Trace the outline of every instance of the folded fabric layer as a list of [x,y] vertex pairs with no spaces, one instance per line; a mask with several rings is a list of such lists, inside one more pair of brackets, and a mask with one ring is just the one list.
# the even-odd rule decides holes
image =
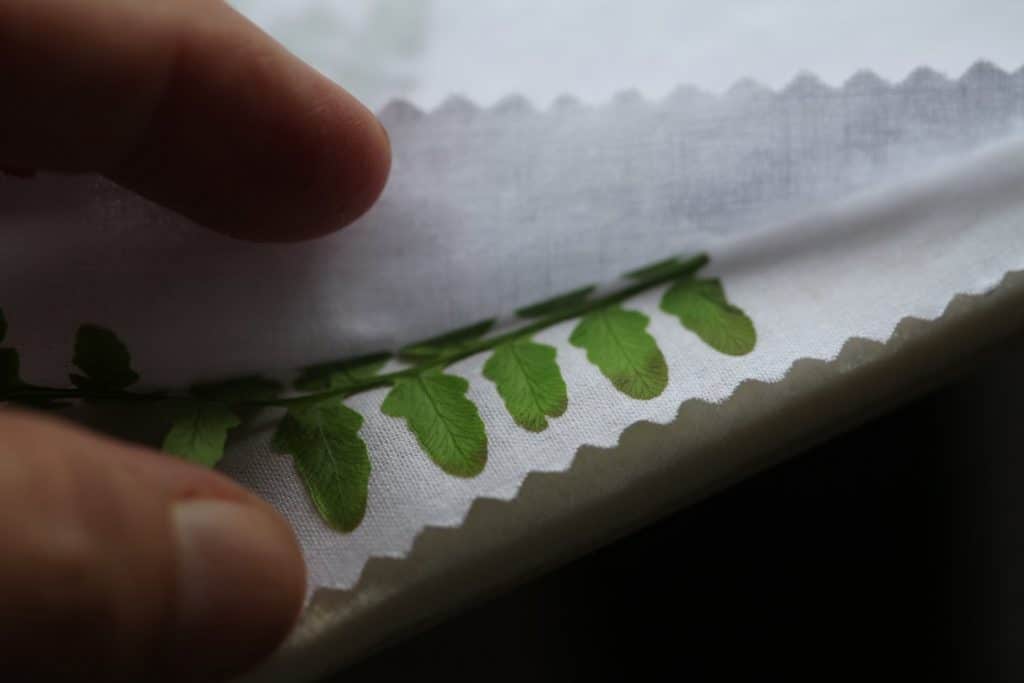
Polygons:
[[472,4],[454,0],[230,0],[237,7],[290,48],[375,108],[402,96],[432,109],[454,92],[487,106],[516,91],[541,107],[567,92],[589,103],[605,102],[618,91],[633,88],[653,98],[662,98],[683,81],[714,92],[725,91],[741,78],[752,78],[773,88],[783,88],[801,70],[810,68],[828,83],[839,84],[865,64],[895,83],[923,62],[947,74],[961,74],[979,55],[1011,68],[1024,61],[1017,28],[1024,23],[1024,7],[1016,0],[984,0],[969,4],[953,0],[902,0],[897,6],[886,0],[860,0],[855,3],[809,3],[796,0],[652,0],[629,4],[607,0],[475,0]]
[[684,89],[660,104],[629,96],[595,109],[564,103],[548,112],[534,112],[515,99],[488,111],[459,99],[426,116],[408,105],[394,104],[381,114],[393,138],[394,170],[382,200],[363,220],[338,234],[311,243],[281,247],[240,243],[202,230],[103,181],[90,178],[42,177],[30,180],[0,177],[0,217],[7,241],[0,260],[5,277],[0,304],[11,320],[11,341],[33,351],[22,358],[26,373],[44,382],[61,381],[75,328],[87,321],[111,328],[127,342],[145,386],[172,386],[248,373],[291,373],[299,367],[394,348],[417,339],[513,312],[522,306],[590,284],[607,282],[636,267],[681,252],[697,253],[719,236],[749,234],[798,216],[856,191],[908,176],[1012,133],[1024,110],[1024,71],[1013,76],[981,63],[955,83],[925,69],[894,88],[864,76],[835,91],[807,77],[780,94],[756,89],[718,97]]
[[[435,524],[459,527],[423,531],[403,562],[373,561],[351,591],[319,591],[295,636],[276,661],[254,680],[321,674],[416,623],[552,563],[562,561],[682,503],[700,497],[910,393],[965,364],[978,349],[1024,324],[1024,283],[1019,272],[1004,280],[1003,273],[1024,270],[1024,203],[1018,190],[1024,180],[1024,141],[989,150],[950,169],[847,201],[758,238],[721,245],[711,266],[757,324],[758,346],[749,356],[725,357],[694,340],[657,306],[660,292],[633,301],[631,307],[651,315],[651,327],[668,359],[669,381],[665,395],[651,401],[610,400],[613,390],[566,341],[569,324],[545,337],[568,364],[569,407],[533,445],[517,436],[496,395],[479,397],[486,424],[500,445],[470,495],[461,496],[422,461],[385,462],[381,485],[391,508],[371,511],[366,523],[379,525],[371,534],[354,533],[349,551],[384,531],[394,534],[404,516],[429,514]],[[313,572],[337,574],[347,559],[339,553],[331,564],[313,565]],[[459,366],[459,373],[474,378],[483,364],[470,360]],[[327,539],[309,557],[321,558],[340,546]],[[416,490],[429,491],[429,500],[401,509]],[[372,416],[373,397],[349,403]],[[287,473],[269,470],[261,475],[267,486]],[[395,435],[380,445],[412,450]],[[310,517],[291,507],[294,518]]]
[[[531,471],[564,471],[583,445],[613,447],[624,429],[641,420],[662,424],[685,418],[679,407],[693,399],[714,403],[726,400],[744,380],[779,381],[799,358],[832,359],[852,336],[885,341],[904,317],[936,318],[955,294],[986,292],[1009,271],[1024,268],[1024,203],[1018,189],[1024,181],[1024,146],[1016,142],[966,162],[958,168],[854,198],[798,222],[712,247],[707,272],[721,283],[729,300],[754,322],[757,346],[747,355],[728,355],[682,324],[668,302],[675,286],[662,285],[622,302],[622,309],[650,320],[646,328],[662,352],[666,368],[665,389],[655,395],[631,396],[616,388],[614,380],[577,340],[582,323],[571,319],[534,335],[535,341],[554,348],[567,388],[567,407],[539,434],[522,429],[494,384],[486,380],[488,353],[471,356],[453,365],[447,373],[468,380],[469,397],[479,409],[487,437],[486,466],[471,479],[449,476],[403,421],[380,410],[389,391],[380,389],[353,396],[345,403],[366,420],[359,432],[368,445],[372,466],[365,520],[345,536],[322,523],[286,458],[269,452],[265,435],[255,434],[233,447],[224,467],[284,510],[295,523],[306,550],[314,585],[346,587],[355,584],[367,557],[404,555],[424,526],[457,526],[477,498],[510,499]],[[610,478],[650,454],[623,452]],[[625,327],[612,334],[628,335]]]
[[[404,627],[611,537],[771,461],[923,381],[939,366],[1004,332],[1024,297],[1019,277],[993,296],[962,300],[957,315],[917,328],[907,318],[934,320],[958,294],[982,295],[1024,264],[1024,141],[1024,76],[980,61],[956,81],[923,67],[895,84],[865,70],[833,89],[810,74],[787,79],[826,40],[833,57],[815,62],[832,83],[867,58],[889,78],[906,72],[908,54],[955,68],[984,41],[995,60],[1017,54],[1011,4],[967,9],[921,2],[891,18],[881,2],[854,11],[733,1],[699,7],[658,0],[642,12],[581,1],[543,8],[545,22],[516,4],[431,1],[412,9],[383,0],[358,3],[237,0],[280,37],[381,109],[395,149],[392,179],[378,207],[348,230],[316,242],[283,247],[240,243],[205,231],[98,178],[0,178],[0,329],[0,392],[11,387],[11,346],[19,352],[21,378],[63,387],[73,355],[81,386],[104,376],[120,388],[184,390],[195,383],[254,375],[287,383],[291,394],[328,392],[318,400],[265,410],[225,411],[222,386],[203,388],[215,440],[172,431],[171,451],[202,445],[201,459],[213,462],[231,429],[223,470],[281,508],[296,529],[310,568],[311,610],[278,664],[289,681],[358,655]],[[742,80],[721,96],[671,84],[690,74],[715,88],[746,72],[786,87],[776,91]],[[154,442],[171,427],[172,417],[153,410],[142,420],[113,415],[114,431],[154,426]],[[115,373],[83,348],[115,350]],[[230,391],[266,390],[262,382],[230,385]],[[395,95],[441,106],[425,112]]]
[[[1024,272],[1008,276],[996,289],[981,295],[955,297],[939,320],[903,319],[885,344],[858,338],[849,340],[834,361],[801,360],[778,382],[745,382],[723,405],[688,401],[677,420],[664,426],[642,421],[628,428],[614,448],[583,447],[567,472],[531,474],[513,500],[478,499],[460,527],[426,529],[403,560],[372,559],[358,584],[350,590],[318,590],[295,631],[271,661],[243,680],[251,683],[277,681],[314,681],[408,634],[632,531],[685,504],[692,503],[974,367],[1002,339],[1013,344],[1024,324]],[[683,537],[665,552],[685,564],[692,553]],[[628,591],[635,574],[608,577],[609,590]]]
[[[6,280],[0,304],[10,324],[6,343],[20,348],[25,379],[62,382],[75,329],[86,321],[114,330],[126,344],[143,386],[182,388],[195,381],[255,372],[291,381],[302,366],[298,390],[336,392],[316,408],[284,415],[274,410],[238,431],[222,467],[279,506],[297,528],[311,571],[311,587],[352,587],[369,558],[403,556],[424,527],[458,525],[476,498],[511,498],[531,471],[564,471],[582,445],[610,446],[636,421],[669,423],[686,400],[723,401],[746,379],[777,380],[799,358],[831,359],[851,336],[885,339],[905,315],[936,316],[956,293],[981,291],[1021,264],[1017,195],[1021,164],[1012,136],[1024,102],[1019,79],[982,63],[953,84],[924,69],[896,88],[863,75],[836,91],[806,78],[780,94],[753,89],[717,98],[688,91],[657,105],[629,96],[595,109],[566,101],[544,113],[513,100],[487,111],[457,99],[429,115],[401,103],[384,110],[395,148],[394,176],[379,206],[355,226],[327,239],[288,247],[242,244],[207,232],[96,179],[0,179],[0,220],[10,240],[0,259]],[[376,355],[406,345],[397,361]],[[236,418],[219,415],[225,432]]]

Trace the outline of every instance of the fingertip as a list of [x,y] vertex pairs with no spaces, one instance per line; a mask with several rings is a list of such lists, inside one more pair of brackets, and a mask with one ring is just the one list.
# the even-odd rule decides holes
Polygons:
[[295,118],[288,147],[273,156],[274,173],[267,176],[264,199],[244,220],[238,221],[226,216],[223,221],[209,222],[209,227],[237,238],[261,242],[293,242],[314,239],[332,233],[353,223],[371,208],[384,190],[391,168],[391,148],[389,138],[383,126],[371,112],[340,87],[330,83],[323,87],[328,91],[317,105],[309,105],[309,113]]
[[345,227],[366,212],[381,194],[389,174],[391,153],[387,134],[375,116],[351,94],[300,60],[229,7],[217,5],[216,17],[200,21],[191,13],[172,24],[167,44],[175,46],[159,98],[130,144],[106,173],[111,179],[216,231],[241,239],[265,242],[291,242],[315,238]]
[[[325,165],[334,170],[335,176],[332,180],[337,198],[330,216],[323,223],[329,232],[347,226],[365,214],[377,201],[385,188],[391,167],[391,143],[385,128],[371,112],[361,106],[360,124],[351,128],[364,131],[350,142],[343,139],[346,135],[346,127],[335,127],[335,135],[339,138]],[[324,233],[314,230],[312,234],[316,236]]]

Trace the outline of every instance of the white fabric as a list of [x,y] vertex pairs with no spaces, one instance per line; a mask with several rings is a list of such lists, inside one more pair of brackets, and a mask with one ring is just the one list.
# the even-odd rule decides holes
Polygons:
[[[656,291],[629,304],[646,312],[671,369],[669,388],[657,400],[635,401],[620,395],[567,339],[567,323],[538,336],[555,347],[569,387],[570,409],[539,436],[514,426],[476,357],[452,368],[471,381],[470,397],[479,405],[489,436],[489,463],[483,475],[467,481],[446,476],[424,455],[403,423],[379,413],[383,391],[367,392],[348,401],[367,419],[362,431],[374,461],[366,520],[352,535],[333,532],[319,520],[287,457],[268,453],[268,430],[257,431],[233,444],[223,468],[279,506],[296,527],[310,566],[312,586],[351,587],[370,556],[402,556],[425,525],[457,525],[476,497],[511,497],[530,470],[564,470],[582,444],[613,445],[624,428],[639,420],[667,423],[690,397],[719,402],[744,379],[776,380],[799,357],[831,358],[851,335],[884,340],[904,315],[935,316],[955,293],[980,291],[1024,263],[1024,228],[1019,221],[1020,151],[915,191],[896,181],[889,198],[863,200],[795,225],[759,226],[751,214],[782,215],[836,197],[865,182],[861,156],[829,153],[831,132],[800,144],[790,164],[765,166],[751,176],[739,175],[737,159],[712,153],[718,146],[738,144],[734,135],[704,137],[699,171],[664,164],[661,155],[637,154],[627,140],[649,112],[640,104],[639,120],[615,108],[565,114],[579,126],[551,116],[445,113],[394,126],[397,164],[389,195],[366,221],[334,238],[284,250],[238,244],[198,230],[117,192],[65,180],[9,181],[2,189],[28,188],[3,221],[17,248],[5,251],[2,268],[16,285],[6,299],[12,343],[26,350],[26,376],[57,375],[69,356],[67,341],[76,323],[92,319],[122,332],[144,377],[159,384],[265,368],[287,367],[373,348],[379,339],[406,339],[520,305],[670,253],[706,249],[732,300],[752,315],[760,337],[755,352],[744,358],[721,357],[656,308]],[[930,137],[908,123],[915,134],[881,145],[895,160],[912,159],[919,174],[925,150],[961,150],[966,143],[939,126]],[[783,99],[777,124],[785,130],[793,117],[807,124],[806,104],[791,110]],[[602,163],[579,164],[578,156],[598,139]],[[568,139],[559,154],[538,157],[533,153],[564,134]],[[783,171],[790,179],[785,187],[764,194],[758,180],[777,178]],[[120,211],[108,224],[88,220],[113,208]],[[748,141],[755,156],[768,150],[756,135]],[[62,307],[40,306],[40,290]],[[626,182],[615,182],[623,165],[632,170]],[[49,254],[51,271],[39,265],[40,254]],[[696,225],[685,214],[704,211]]]
[[486,107],[516,92],[543,108],[560,95],[569,94],[596,105],[621,91],[635,89],[657,100],[685,83],[720,93],[746,77],[778,90],[806,69],[835,86],[866,65],[895,83],[923,63],[956,77],[981,57],[1010,70],[1024,63],[1018,28],[1024,24],[1024,4],[1016,0],[830,0],[826,2],[802,0],[417,0],[231,0],[282,42],[376,108],[399,96],[431,110],[452,94],[460,94]]
[[570,408],[541,435],[525,433],[512,422],[492,385],[480,379],[484,355],[457,364],[452,370],[471,381],[470,397],[479,405],[489,436],[489,462],[483,475],[469,481],[446,476],[422,453],[403,423],[378,413],[384,391],[368,392],[347,402],[368,418],[362,433],[374,455],[367,518],[358,530],[343,538],[320,523],[286,459],[269,455],[258,438],[235,449],[225,468],[281,507],[298,528],[315,586],[349,587],[354,584],[367,557],[404,555],[424,525],[447,526],[459,524],[476,497],[511,498],[529,472],[566,470],[582,445],[613,446],[624,428],[642,419],[661,424],[674,420],[683,402],[694,398],[715,403],[726,399],[744,379],[778,380],[798,358],[832,359],[851,336],[885,341],[905,315],[931,319],[939,315],[955,293],[979,293],[995,285],[1006,272],[1024,268],[1024,150],[1019,144],[980,165],[972,165],[955,174],[850,203],[758,239],[745,239],[713,249],[712,272],[724,279],[730,298],[753,316],[759,333],[757,350],[745,358],[728,358],[710,350],[669,316],[657,311],[657,295],[639,297],[631,306],[652,316],[650,328],[668,358],[670,383],[664,395],[651,401],[634,401],[621,396],[567,339],[571,324],[562,324],[536,337],[554,346],[569,386]]
[[[530,474],[512,501],[478,500],[460,527],[424,529],[409,554],[399,561],[378,559],[368,563],[358,584],[350,590],[318,590],[293,633],[272,660],[244,680],[255,682],[318,680],[399,635],[480,600],[518,581],[589,551],[686,504],[690,504],[844,429],[883,411],[977,362],[979,352],[1018,333],[1024,323],[1024,270],[1005,278],[996,289],[954,298],[939,319],[903,318],[885,344],[862,338],[849,339],[832,362],[806,358],[794,364],[780,382],[744,381],[725,403],[686,402],[669,425],[641,422],[628,427],[614,448],[582,448],[566,472]],[[689,551],[684,540],[672,550],[685,561]],[[880,226],[889,219],[878,214]]]
[[[348,401],[367,418],[362,431],[373,462],[367,518],[353,534],[334,533],[318,519],[287,457],[268,453],[269,429],[254,429],[233,443],[223,468],[274,502],[295,524],[310,567],[310,586],[352,587],[370,556],[402,556],[425,525],[458,525],[475,498],[514,496],[527,472],[563,470],[582,444],[613,445],[624,428],[637,421],[669,422],[686,399],[723,400],[745,379],[777,380],[798,357],[832,358],[851,335],[884,340],[905,315],[936,316],[955,293],[983,291],[1024,262],[1019,192],[1024,156],[1013,144],[978,161],[971,150],[1015,136],[1024,107],[1024,75],[980,64],[956,83],[921,71],[895,89],[864,75],[837,91],[804,77],[776,95],[748,85],[721,97],[683,89],[659,104],[626,95],[595,109],[564,101],[541,113],[514,99],[486,112],[463,100],[451,100],[431,115],[399,103],[384,110],[396,154],[393,175],[381,204],[355,226],[322,241],[287,247],[242,244],[204,231],[95,178],[0,179],[0,224],[7,238],[0,259],[11,344],[23,350],[24,375],[34,380],[62,382],[75,328],[85,320],[111,327],[126,340],[144,380],[151,385],[173,385],[255,371],[280,374],[306,364],[373,351],[518,307],[674,253],[706,250],[731,299],[753,317],[760,337],[754,354],[739,359],[717,355],[656,308],[656,291],[629,304],[648,313],[671,372],[668,390],[654,401],[634,401],[618,394],[567,340],[569,325],[556,326],[538,338],[554,345],[569,387],[570,409],[540,436],[516,428],[480,368],[484,358],[466,359],[452,369],[468,379],[490,436],[485,473],[469,481],[446,476],[422,453],[403,423],[380,414],[381,390]],[[778,22],[796,11],[786,2],[767,15],[751,3],[712,3],[686,16],[671,14],[678,3],[651,3],[646,13],[572,2],[529,16],[504,3],[354,4],[352,26],[376,26],[335,62],[340,4],[266,2],[246,6],[272,29],[291,26],[289,16],[321,8],[291,36],[301,51],[316,48],[315,30],[326,32],[315,59],[334,76],[376,64],[366,82],[385,83],[367,97],[376,104],[403,93],[429,106],[456,89],[483,103],[516,90],[541,103],[566,90],[597,102],[630,85],[659,96],[684,79],[715,87],[746,74],[778,84],[803,65],[837,80],[866,63],[895,78],[923,60],[959,71],[982,47],[1009,66],[1024,60],[1011,19],[1019,4],[906,6],[905,21],[868,21],[883,5],[872,2],[861,11],[804,8],[832,32],[794,31],[779,48]],[[877,49],[877,55],[850,49],[822,62],[822,42],[851,36]],[[507,50],[486,61],[470,48],[498,24]],[[700,45],[664,29],[677,25],[718,38]],[[594,23],[574,34],[560,29],[587,10]],[[737,61],[711,69],[726,44]],[[387,51],[377,64],[358,49]],[[631,39],[613,41],[627,25]]]

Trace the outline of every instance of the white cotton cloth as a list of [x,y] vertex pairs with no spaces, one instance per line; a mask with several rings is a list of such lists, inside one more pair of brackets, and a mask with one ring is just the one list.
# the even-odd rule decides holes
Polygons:
[[489,435],[488,465],[480,476],[467,480],[446,476],[422,451],[403,422],[378,412],[386,389],[351,397],[346,403],[367,418],[361,433],[368,443],[373,463],[367,518],[356,531],[343,537],[321,523],[286,458],[270,455],[261,434],[234,448],[224,468],[283,509],[299,531],[315,586],[352,587],[367,557],[405,555],[423,526],[458,526],[476,498],[511,499],[530,471],[564,471],[583,445],[613,447],[623,430],[640,420],[664,424],[675,420],[681,405],[692,398],[713,403],[724,401],[746,379],[777,381],[799,358],[833,359],[851,336],[885,341],[903,317],[937,318],[955,294],[984,292],[997,284],[1007,272],[1024,268],[1024,145],[1014,144],[952,171],[843,202],[829,210],[760,235],[727,241],[708,249],[713,261],[707,272],[722,279],[730,299],[754,319],[759,339],[754,353],[734,359],[715,352],[656,307],[664,286],[627,304],[651,317],[650,331],[659,342],[669,365],[669,386],[660,397],[646,402],[619,395],[581,350],[567,343],[573,323],[562,323],[534,337],[556,347],[569,392],[569,409],[540,435],[526,432],[513,423],[493,385],[481,377],[486,353],[455,364],[450,371],[471,381],[469,397],[478,405]]
[[[146,386],[173,386],[255,372],[290,379],[301,366],[383,349],[495,315],[586,284],[610,282],[627,270],[673,254],[706,251],[730,298],[753,318],[759,335],[755,352],[738,359],[717,354],[657,308],[659,289],[627,304],[646,313],[669,367],[669,387],[654,401],[636,401],[619,394],[568,340],[571,322],[543,331],[537,338],[556,347],[569,392],[569,409],[540,435],[517,428],[481,370],[484,357],[468,358],[451,368],[470,382],[469,397],[479,406],[489,437],[488,467],[473,480],[448,477],[423,453],[403,423],[379,412],[383,391],[366,392],[347,401],[362,414],[373,467],[366,520],[350,535],[328,529],[314,510],[287,456],[269,452],[273,411],[233,441],[221,468],[274,503],[295,526],[310,569],[310,588],[352,589],[373,557],[405,557],[426,527],[458,527],[478,499],[513,499],[530,472],[562,472],[586,445],[611,447],[636,423],[679,424],[686,401],[724,402],[745,380],[778,381],[799,358],[833,359],[853,336],[884,341],[905,317],[936,318],[957,293],[983,293],[1024,264],[1024,149],[1019,142],[1024,108],[1024,45],[1019,38],[1024,6],[1014,0],[827,3],[745,0],[634,3],[362,0],[238,0],[235,5],[380,111],[394,144],[393,176],[378,206],[349,229],[315,242],[286,246],[244,244],[203,230],[98,178],[0,178],[0,304],[11,326],[6,344],[20,348],[26,379],[64,383],[75,329],[87,320],[112,328],[125,340]],[[656,452],[614,450],[615,465],[586,480],[589,493],[605,491],[633,473],[632,456],[677,468],[690,454],[659,441]],[[711,485],[709,468],[692,475]],[[751,451],[747,463],[769,455]]]
[[[509,582],[568,560],[683,505],[691,503],[917,393],[972,364],[981,350],[1019,331],[1024,323],[1024,270],[1007,276],[993,290],[988,274],[1020,260],[1021,205],[1010,197],[1020,192],[1022,143],[948,172],[856,199],[780,230],[769,242],[754,240],[730,250],[723,273],[745,270],[747,281],[777,292],[779,314],[773,348],[779,359],[817,348],[822,357],[802,357],[779,374],[762,374],[767,364],[757,364],[757,378],[742,381],[725,401],[687,400],[664,422],[638,421],[623,431],[612,445],[580,447],[566,471],[532,471],[512,498],[476,498],[459,526],[425,528],[403,560],[371,560],[353,589],[318,589],[295,631],[273,660],[245,679],[251,683],[317,679],[400,634],[508,586]],[[585,415],[577,426],[605,435],[617,428]],[[938,291],[945,287],[969,288],[946,303]],[[805,251],[785,257],[789,238],[807,246]],[[902,311],[909,311],[893,328],[883,321]],[[685,560],[688,551],[684,540],[671,550]],[[863,329],[865,334],[840,342],[847,330]],[[530,454],[545,461],[554,461],[539,449]],[[682,392],[705,395],[698,385]]]
[[[831,359],[850,336],[884,339],[904,315],[935,316],[955,294],[989,288],[1021,261],[1018,192],[1004,189],[1018,179],[1014,143],[1024,100],[1021,79],[982,62],[956,82],[924,70],[896,88],[865,75],[836,90],[807,77],[780,93],[755,89],[720,97],[688,92],[656,105],[630,96],[596,108],[566,102],[546,113],[513,103],[486,111],[457,100],[427,115],[402,102],[384,109],[394,148],[394,173],[380,204],[355,225],[329,238],[287,247],[245,244],[212,234],[97,179],[50,178],[0,180],[0,220],[10,245],[0,255],[11,344],[23,350],[24,375],[34,381],[63,382],[75,328],[85,320],[110,327],[125,339],[145,385],[166,387],[260,371],[288,380],[300,366],[388,348],[491,316],[588,284],[608,282],[627,270],[673,254],[707,251],[730,299],[754,319],[759,339],[753,354],[736,359],[716,353],[657,308],[658,290],[628,303],[645,314],[669,364],[669,386],[656,400],[636,401],[618,393],[568,340],[569,322],[536,336],[555,347],[568,386],[569,409],[540,435],[517,428],[481,368],[486,356],[466,359],[451,370],[467,378],[489,435],[488,465],[480,476],[462,480],[445,475],[422,451],[404,423],[379,412],[384,390],[366,392],[347,401],[366,419],[361,434],[370,448],[372,469],[366,518],[350,535],[331,530],[317,515],[288,457],[269,453],[270,428],[251,430],[233,442],[221,467],[278,506],[295,526],[310,569],[310,587],[352,587],[371,556],[402,557],[425,526],[458,526],[475,499],[513,497],[528,472],[565,470],[582,445],[612,446],[626,427],[638,421],[669,423],[686,400],[723,401],[745,379],[776,380],[800,357]],[[982,149],[1010,145],[987,161],[972,160]]]
[[652,99],[664,99],[682,83],[719,93],[744,79],[752,79],[778,91],[798,74],[808,70],[836,87],[865,66],[891,82],[899,82],[922,63],[956,77],[981,57],[1010,70],[1024,63],[1018,28],[1024,24],[1024,5],[1017,0],[832,0],[828,2],[789,0],[514,0],[231,0],[233,4],[290,48],[334,78],[375,109],[398,97],[431,110],[455,93],[488,107],[515,93],[542,109],[566,93],[590,104],[603,104],[622,91],[635,90]]

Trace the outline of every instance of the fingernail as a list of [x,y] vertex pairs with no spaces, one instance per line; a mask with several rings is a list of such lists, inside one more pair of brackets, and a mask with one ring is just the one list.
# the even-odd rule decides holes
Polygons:
[[188,500],[173,505],[171,514],[177,545],[176,648],[201,647],[211,653],[208,670],[220,672],[234,671],[275,646],[291,627],[301,603],[304,592],[304,571],[297,545],[289,528],[269,510],[255,505],[212,500]]

